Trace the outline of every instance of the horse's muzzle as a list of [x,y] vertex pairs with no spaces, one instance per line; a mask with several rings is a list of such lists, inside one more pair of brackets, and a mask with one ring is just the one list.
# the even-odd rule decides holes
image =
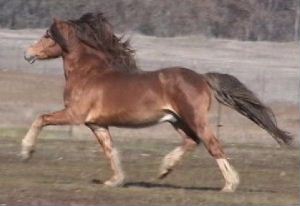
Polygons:
[[24,54],[24,59],[30,63],[31,64],[32,64],[37,60],[37,56],[28,54],[26,51]]

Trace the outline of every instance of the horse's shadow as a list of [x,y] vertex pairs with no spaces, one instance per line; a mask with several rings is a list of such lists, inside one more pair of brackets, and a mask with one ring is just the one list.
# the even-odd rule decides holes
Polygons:
[[[138,187],[143,188],[157,188],[168,189],[166,188],[173,189],[180,189],[194,191],[221,191],[222,188],[220,187],[198,187],[190,186],[192,187],[186,186],[182,186],[164,183],[160,183],[148,182],[141,181],[139,182],[128,182],[123,185],[124,188]],[[268,189],[250,188],[239,188],[238,191],[245,192],[260,192],[277,193],[277,191]],[[103,184],[103,182],[99,180],[93,180],[93,183],[98,184]]]
[[[218,187],[190,187],[175,185],[171,184],[159,183],[147,182],[141,181],[139,182],[129,182],[125,183],[122,187],[127,188],[133,187],[148,188],[161,188],[180,189],[191,190],[208,191],[218,191],[222,189]],[[91,182],[94,184],[103,184],[103,181],[98,179],[93,179]]]
[[[220,187],[194,187],[182,186],[170,184],[163,184],[148,182],[128,182],[123,185],[123,187],[127,188],[132,187],[152,188],[162,188],[179,189],[201,191],[216,191],[220,192],[222,188]],[[239,188],[238,191],[245,192],[260,192],[277,193],[277,191],[268,189],[252,188]]]
[[141,181],[143,182],[129,182],[124,184],[123,187],[127,188],[132,187],[150,188],[163,188],[178,189],[191,190],[208,191],[218,191],[222,189],[218,187],[192,187],[182,186],[170,184],[163,183],[159,184],[160,183],[145,182]]

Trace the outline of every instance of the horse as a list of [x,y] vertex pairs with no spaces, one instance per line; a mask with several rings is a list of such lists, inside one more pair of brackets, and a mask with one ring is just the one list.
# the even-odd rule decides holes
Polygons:
[[34,121],[22,141],[21,155],[24,160],[28,160],[32,156],[39,133],[47,125],[76,125],[83,124],[90,128],[98,141],[110,163],[113,174],[111,178],[103,183],[108,186],[121,186],[125,180],[118,151],[114,145],[108,127],[121,127],[136,128],[145,127],[164,122],[169,122],[182,137],[182,143],[163,158],[159,171],[158,178],[164,178],[171,173],[176,165],[188,151],[194,151],[198,144],[203,143],[208,152],[216,161],[225,180],[225,184],[221,191],[228,192],[235,191],[240,181],[238,173],[230,163],[208,120],[208,116],[214,96],[221,103],[235,110],[248,118],[265,130],[281,145],[290,145],[292,137],[289,133],[278,128],[275,117],[271,109],[265,105],[242,83],[234,76],[227,74],[213,72],[201,74],[184,67],[172,67],[159,69],[155,71],[143,71],[137,67],[134,57],[134,51],[127,40],[114,34],[112,26],[102,13],[87,13],[77,19],[67,20],[53,19],[53,22],[39,41],[26,49],[24,57],[29,63],[33,63],[37,60],[44,60],[56,58],[62,58],[65,78],[64,97],[64,108],[59,111],[38,116]]

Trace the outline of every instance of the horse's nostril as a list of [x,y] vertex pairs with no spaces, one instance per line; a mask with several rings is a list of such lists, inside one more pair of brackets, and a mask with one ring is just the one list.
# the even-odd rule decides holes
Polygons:
[[35,55],[31,55],[26,52],[24,52],[24,59],[27,61],[32,64],[33,63],[34,63],[37,58]]

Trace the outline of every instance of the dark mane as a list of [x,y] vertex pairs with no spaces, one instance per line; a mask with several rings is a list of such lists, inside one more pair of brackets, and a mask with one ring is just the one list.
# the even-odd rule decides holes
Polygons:
[[123,38],[117,37],[113,32],[112,27],[102,13],[87,13],[80,18],[76,20],[68,20],[75,28],[77,37],[84,43],[96,49],[103,51],[107,54],[111,56],[111,63],[114,68],[127,71],[138,70],[134,57],[134,50],[130,48],[129,40],[123,41]]
[[65,52],[68,52],[67,44],[64,37],[61,34],[61,33],[58,28],[56,24],[54,22],[50,27],[48,31],[49,31],[50,34],[54,41],[58,43]]

